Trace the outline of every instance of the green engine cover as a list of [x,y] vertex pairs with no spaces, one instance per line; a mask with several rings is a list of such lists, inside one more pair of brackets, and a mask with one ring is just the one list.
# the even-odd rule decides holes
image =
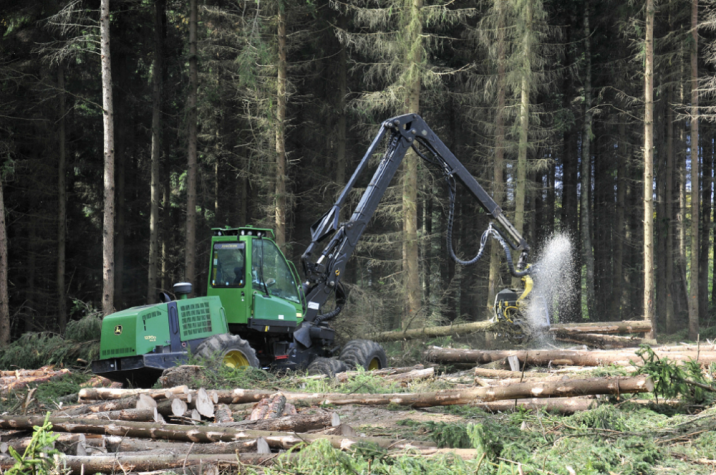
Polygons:
[[[201,297],[171,302],[130,308],[107,316],[103,319],[100,346],[100,360],[104,359],[149,354],[158,347],[174,346],[173,351],[182,351],[181,343],[191,340],[201,339],[214,335],[228,332],[226,317],[219,297]],[[178,309],[173,322],[170,318],[171,307]]]

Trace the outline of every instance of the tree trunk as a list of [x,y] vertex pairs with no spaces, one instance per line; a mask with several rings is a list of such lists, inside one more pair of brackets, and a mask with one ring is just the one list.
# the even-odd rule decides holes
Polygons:
[[625,225],[626,189],[626,168],[628,157],[628,151],[626,127],[626,123],[622,122],[619,125],[619,143],[617,152],[618,156],[617,174],[616,213],[616,223],[614,229],[614,256],[612,278],[612,282],[614,291],[612,296],[611,305],[611,317],[616,319],[623,318],[622,307],[622,302],[625,296],[623,279],[624,265]]
[[58,301],[57,305],[58,325],[60,333],[64,333],[67,320],[67,298],[65,286],[66,250],[67,208],[66,172],[67,168],[66,159],[66,126],[65,122],[66,108],[64,73],[64,68],[61,63],[58,67],[59,106],[58,143],[59,149],[58,172],[58,231],[57,254],[57,293]]
[[188,138],[188,150],[187,154],[188,160],[186,180],[187,198],[186,221],[185,270],[184,278],[188,282],[195,284],[196,274],[196,235],[197,175],[197,92],[198,88],[197,27],[198,18],[197,5],[197,0],[190,0],[189,37],[189,85],[187,106]]
[[286,15],[287,2],[278,2],[278,60],[276,130],[276,156],[275,201],[275,227],[276,243],[285,253],[286,233],[286,215],[287,211],[286,190],[286,172],[285,128],[287,96],[286,84],[287,80]]
[[[493,199],[498,206],[502,207],[504,199],[504,169],[505,147],[505,116],[506,98],[505,33],[504,29],[505,17],[505,0],[497,0],[496,5],[499,10],[497,41],[497,62],[498,72],[497,107],[495,121],[495,160],[493,166]],[[487,309],[492,309],[501,280],[500,269],[501,247],[496,240],[491,240],[490,266],[489,271]]]
[[674,121],[672,104],[673,102],[673,87],[668,85],[667,100],[667,113],[666,126],[667,130],[666,171],[666,178],[665,205],[666,212],[665,216],[666,238],[666,247],[667,251],[666,262],[666,286],[667,290],[666,309],[666,332],[669,333],[676,331],[676,321],[674,300],[675,292],[674,286],[676,282],[674,278],[674,259],[678,257],[674,251],[674,132]]
[[0,346],[6,346],[10,341],[10,325],[8,285],[8,247],[4,201],[2,180],[0,176]]
[[150,409],[128,409],[115,411],[91,413],[85,416],[85,419],[93,419],[110,420],[125,421],[148,422],[158,422],[157,411],[155,407]]
[[148,395],[154,399],[165,399],[174,395],[185,394],[189,391],[187,386],[177,386],[166,389],[131,389],[109,388],[84,388],[79,391],[78,398],[79,402],[90,400],[102,400],[121,399],[130,396],[135,396],[140,394],[144,394]]
[[150,224],[147,297],[147,303],[156,303],[158,284],[159,256],[159,236],[160,232],[159,209],[161,197],[160,166],[162,146],[162,113],[163,97],[162,93],[163,85],[163,19],[165,7],[165,0],[155,0],[154,9],[154,58],[152,84],[153,88],[152,129],[151,161],[150,170]]
[[585,39],[585,58],[586,66],[584,86],[585,106],[582,142],[580,212],[582,251],[582,255],[586,269],[585,286],[587,293],[587,309],[589,318],[596,318],[595,311],[594,256],[592,247],[591,224],[590,218],[591,210],[591,151],[590,147],[592,136],[592,117],[591,108],[592,104],[591,77],[591,60],[589,14],[589,1],[584,4],[583,20]]
[[58,417],[63,417],[78,416],[90,413],[95,413],[131,409],[135,408],[138,400],[138,396],[134,395],[97,404],[87,404],[61,409],[52,414]]
[[[636,362],[640,361],[633,350],[586,350],[582,351],[568,350],[466,350],[438,348],[434,347],[424,353],[426,360],[443,363],[458,363],[485,364],[506,359],[511,356],[516,356],[522,364],[528,363],[532,365],[546,366],[551,363],[555,365],[584,366],[599,366],[612,364],[625,366],[630,365],[632,361]],[[697,356],[700,363],[716,362],[716,352],[694,351],[672,352],[664,353],[656,349],[655,353],[660,357],[667,356],[672,361],[687,361],[691,359],[696,360]]]
[[691,257],[689,295],[689,320],[688,331],[689,339],[695,340],[699,332],[699,288],[698,284],[699,272],[699,185],[699,156],[698,149],[699,145],[698,78],[698,35],[697,31],[698,13],[698,0],[692,0],[691,21],[691,112],[690,116],[691,126],[690,144],[691,156]]
[[[522,47],[522,75],[520,87],[521,99],[519,113],[519,139],[517,167],[515,185],[515,215],[514,224],[517,231],[520,235],[524,235],[525,221],[525,212],[527,172],[527,164],[529,129],[529,118],[531,75],[532,37],[532,22],[533,8],[531,2],[526,2],[524,9],[524,35]],[[512,287],[520,288],[520,278],[512,277]]]
[[103,111],[104,151],[104,206],[103,229],[103,284],[102,307],[103,315],[108,315],[114,312],[114,232],[115,204],[114,161],[114,114],[112,98],[112,81],[110,47],[110,32],[109,17],[110,13],[109,0],[101,0],[100,13],[101,51]]
[[655,9],[653,0],[647,0],[646,7],[646,45],[645,78],[644,155],[644,242],[643,246],[644,288],[643,299],[644,319],[652,322],[652,331],[650,338],[656,338],[656,317],[654,305],[655,292],[654,253],[653,202],[653,158],[654,154],[653,137],[654,106],[653,102],[654,46],[653,42],[654,14]]
[[[402,192],[403,233],[402,266],[406,300],[405,317],[401,327],[407,328],[414,319],[421,306],[421,296],[417,231],[418,227],[417,193],[418,187],[418,158],[413,151],[409,150],[404,160]],[[408,27],[408,65],[405,104],[405,113],[420,113],[421,69],[420,65],[421,61],[422,23],[421,10],[423,6],[423,0],[412,0]]]
[[701,174],[702,191],[701,206],[701,225],[700,230],[701,234],[700,241],[699,260],[700,264],[699,273],[699,314],[701,320],[706,320],[708,312],[709,257],[710,243],[711,213],[711,208],[712,186],[713,182],[712,175],[712,167],[714,155],[713,146],[713,138],[712,127],[708,126],[706,130],[699,135],[702,143],[702,161],[703,171]]

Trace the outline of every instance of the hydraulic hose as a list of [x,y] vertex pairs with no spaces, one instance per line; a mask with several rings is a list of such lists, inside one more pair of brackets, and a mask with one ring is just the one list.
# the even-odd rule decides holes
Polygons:
[[336,287],[336,307],[332,311],[316,316],[313,322],[315,325],[319,325],[324,322],[332,319],[339,315],[346,301],[346,297],[345,290],[341,282]]
[[490,235],[500,243],[504,251],[509,271],[512,276],[517,277],[522,277],[531,274],[535,268],[529,266],[522,270],[517,270],[514,265],[510,247],[504,238],[497,229],[493,228],[491,222],[488,228],[482,235],[480,241],[480,247],[476,256],[470,260],[464,261],[457,257],[453,247],[452,238],[454,219],[454,213],[456,194],[456,186],[455,179],[445,166],[441,166],[440,158],[439,154],[428,145],[424,144],[436,159],[434,160],[420,152],[414,144],[412,147],[421,158],[428,162],[441,167],[445,179],[448,186],[449,203],[449,213],[447,227],[447,235],[448,247],[451,258],[457,263],[463,266],[473,265],[483,257],[487,241]]

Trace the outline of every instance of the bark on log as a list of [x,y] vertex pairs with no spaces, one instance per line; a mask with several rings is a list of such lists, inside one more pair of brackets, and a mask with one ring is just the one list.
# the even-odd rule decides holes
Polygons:
[[[481,332],[499,332],[503,324],[486,321],[482,321],[446,326],[430,327],[401,331],[380,332],[369,336],[372,340],[381,342],[410,340],[411,339],[430,338],[454,335],[463,335]],[[647,333],[651,331],[650,322],[639,320],[638,321],[606,322],[599,322],[574,324],[572,323],[554,324],[550,327],[549,332],[564,331],[595,333]]]
[[[74,455],[85,455],[84,445],[86,438],[84,434],[59,434],[57,439],[54,444],[51,444],[50,448],[56,448],[65,454]],[[32,441],[32,437],[22,437],[13,439],[0,443],[0,453],[5,454],[9,453],[9,448],[11,447],[22,455]]]
[[215,407],[215,418],[214,423],[229,423],[234,421],[233,417],[232,412],[228,405],[220,404]]
[[[558,364],[584,366],[597,366],[613,364],[620,365],[630,365],[630,361],[640,364],[641,360],[634,351],[624,350],[586,350],[582,351],[568,350],[471,350],[438,348],[434,347],[425,352],[425,356],[428,360],[444,363],[465,363],[484,364],[503,359],[512,355],[517,356],[523,365],[526,359],[528,364],[537,365]],[[691,351],[661,353],[657,347],[654,352],[660,357],[666,356],[673,361],[686,361],[697,358],[697,351]],[[708,352],[700,351],[698,362],[705,363],[716,362],[716,352]]]
[[[264,437],[271,447],[276,448],[287,449],[302,443],[311,443],[320,439],[327,439],[334,448],[346,449],[360,442],[369,442],[385,448],[405,448],[421,446],[433,446],[433,443],[421,442],[396,441],[392,439],[373,437],[362,437],[358,440],[335,436],[324,436],[320,434],[304,434],[296,435],[292,433],[264,431],[213,426],[207,427],[169,424],[158,426],[154,423],[55,418],[50,418],[49,422],[53,425],[53,432],[88,433],[123,436],[137,438],[167,439],[199,443],[220,442],[233,442]],[[18,429],[31,430],[34,426],[44,424],[44,416],[0,416],[0,429]]]
[[194,444],[187,442],[174,442],[160,441],[148,439],[140,439],[117,436],[104,436],[104,446],[110,453],[123,452],[137,452],[161,450],[174,454],[232,454],[236,452],[246,453],[247,452],[255,452],[257,447],[257,439],[225,443],[221,442],[209,444]]
[[[519,372],[504,370],[493,369],[478,367],[474,367],[474,375],[478,377],[489,378],[521,378],[523,373]],[[554,376],[556,374],[541,372],[527,371],[523,374],[525,378],[542,378]]]
[[555,332],[555,339],[559,341],[578,343],[594,347],[606,349],[615,348],[628,348],[637,347],[641,344],[648,341],[640,337],[633,337],[612,335],[592,333],[584,333],[564,331]]
[[118,420],[125,421],[152,422],[158,422],[157,411],[156,407],[149,409],[128,409],[119,411],[115,411],[87,414],[84,419]]
[[597,407],[597,401],[593,399],[574,397],[556,397],[554,398],[534,398],[510,400],[504,400],[488,402],[481,402],[475,403],[475,406],[489,412],[511,412],[521,408],[532,410],[538,410],[543,409],[547,411],[566,415],[589,410]]
[[[61,458],[61,463],[76,473],[120,473],[124,471],[131,472],[177,469],[181,471],[182,467],[188,467],[211,464],[223,466],[238,466],[237,455],[227,454],[205,455],[187,455],[183,454],[169,455],[152,454],[125,456],[121,455],[103,456],[68,456]],[[238,455],[242,464],[261,465],[269,465],[277,459],[276,455],[268,454],[257,454],[243,453]],[[4,470],[12,467],[16,461],[12,457],[4,456],[0,458],[0,467]]]
[[411,372],[389,375],[384,376],[383,379],[387,381],[402,382],[407,382],[420,380],[434,377],[434,368],[430,368],[410,371]]
[[133,389],[111,388],[87,388],[81,389],[78,395],[80,401],[97,400],[104,400],[121,399],[130,396],[145,394],[155,399],[165,399],[168,392],[172,394],[183,394],[188,390],[188,386],[178,386],[167,389]]
[[251,421],[243,421],[218,424],[222,427],[228,427],[243,428],[255,430],[286,432],[305,432],[322,429],[326,427],[340,425],[340,418],[337,414],[328,412],[323,412],[314,414],[302,414],[291,416],[285,416],[277,418]]
[[53,413],[53,416],[62,417],[78,416],[90,413],[105,412],[128,409],[132,409],[136,408],[138,397],[135,395],[119,399],[102,402],[95,404],[86,404],[58,410]]

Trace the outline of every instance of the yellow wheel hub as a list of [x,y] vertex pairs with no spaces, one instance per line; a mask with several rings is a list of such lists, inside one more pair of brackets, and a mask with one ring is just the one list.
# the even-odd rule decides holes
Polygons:
[[235,350],[229,350],[223,357],[223,365],[233,368],[247,367],[250,366],[249,361],[241,351]]
[[368,370],[371,371],[381,369],[380,360],[377,358],[373,358],[370,362],[368,366]]

